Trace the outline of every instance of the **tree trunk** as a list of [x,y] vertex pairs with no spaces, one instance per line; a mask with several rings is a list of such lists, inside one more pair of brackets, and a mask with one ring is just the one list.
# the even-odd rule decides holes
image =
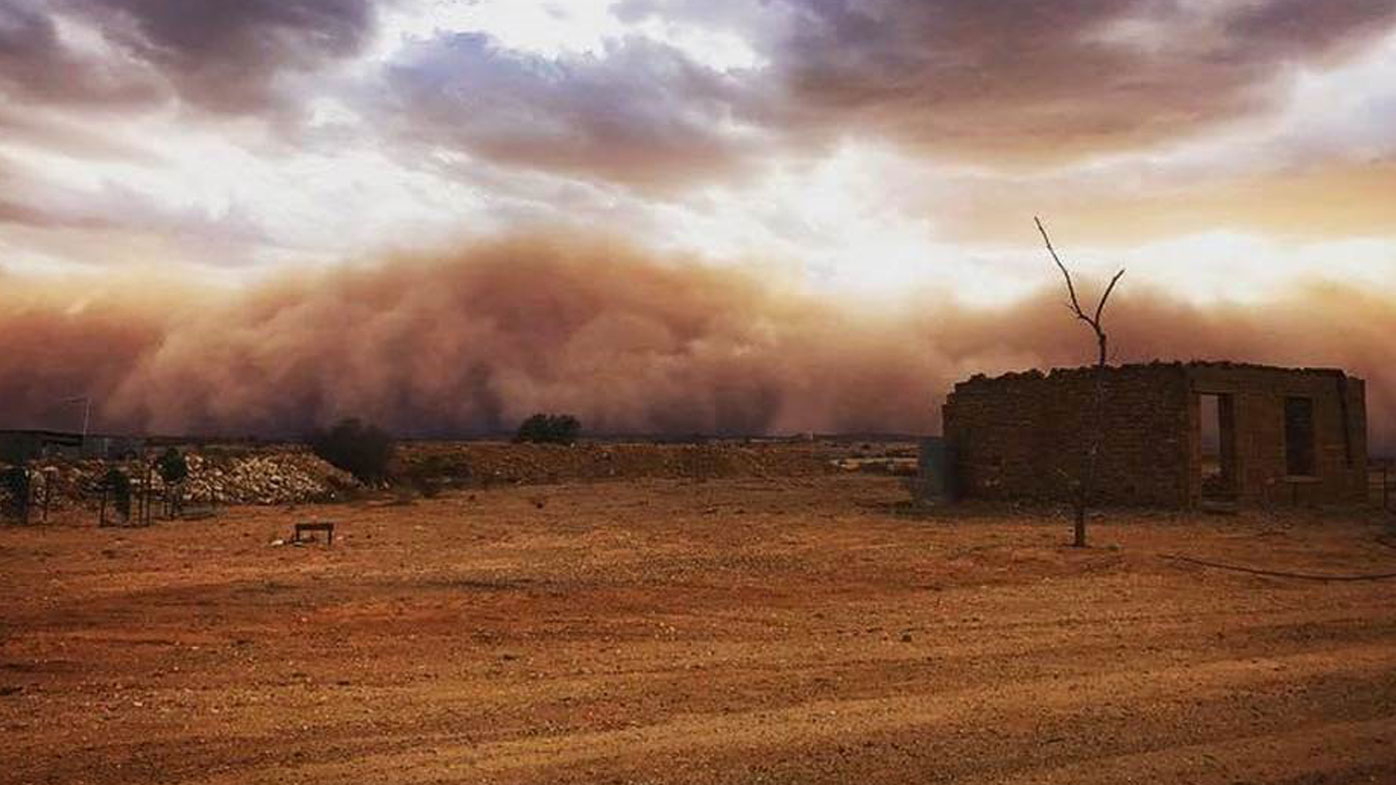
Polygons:
[[1097,305],[1093,316],[1082,309],[1070,271],[1059,257],[1041,220],[1035,217],[1035,222],[1050,255],[1062,274],[1069,294],[1069,308],[1077,319],[1091,328],[1096,339],[1098,352],[1095,370],[1094,401],[1088,414],[1089,422],[1081,431],[1084,439],[1081,471],[1077,479],[1075,506],[1074,547],[1083,548],[1087,546],[1086,527],[1086,513],[1093,500],[1097,461],[1103,436],[1104,398],[1108,358],[1108,339],[1102,324],[1102,318],[1107,302],[1125,271],[1121,269],[1110,281]]

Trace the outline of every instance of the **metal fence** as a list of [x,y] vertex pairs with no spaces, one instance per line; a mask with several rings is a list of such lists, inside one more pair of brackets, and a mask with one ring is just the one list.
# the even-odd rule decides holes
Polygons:
[[160,479],[156,461],[146,457],[107,464],[105,474],[76,483],[69,482],[58,488],[58,469],[52,467],[36,468],[32,466],[0,464],[0,524],[30,525],[49,522],[51,509],[76,510],[83,514],[96,513],[98,526],[147,526],[160,518],[172,520],[183,517],[208,517],[216,513],[216,507],[186,509],[183,482],[166,483]]

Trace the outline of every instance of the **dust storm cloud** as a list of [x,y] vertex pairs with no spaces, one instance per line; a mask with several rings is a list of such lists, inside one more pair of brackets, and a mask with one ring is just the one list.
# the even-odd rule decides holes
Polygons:
[[[971,308],[942,297],[873,309],[794,289],[744,272],[655,258],[617,241],[538,235],[474,244],[450,256],[393,260],[277,279],[238,292],[216,292],[185,281],[152,288],[78,280],[56,283],[0,276],[0,427],[74,427],[78,413],[63,398],[91,395],[95,429],[160,433],[291,435],[342,416],[364,416],[403,434],[444,435],[507,430],[535,410],[572,411],[594,432],[748,434],[801,432],[936,432],[940,399],[954,381],[970,374],[1083,363],[1089,353],[1088,336],[1067,318],[1055,288],[1004,308]],[[1342,286],[1311,283],[1261,304],[1200,306],[1125,285],[1109,316],[1118,361],[1195,358],[1343,367],[1368,379],[1372,435],[1381,449],[1396,447],[1396,370],[1388,337],[1396,333],[1396,300]]]

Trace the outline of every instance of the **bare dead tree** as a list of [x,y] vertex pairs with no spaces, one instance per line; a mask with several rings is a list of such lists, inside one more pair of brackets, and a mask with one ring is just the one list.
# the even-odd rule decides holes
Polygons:
[[1123,268],[1113,276],[1099,300],[1093,312],[1089,313],[1082,307],[1070,272],[1058,255],[1040,218],[1034,217],[1035,223],[1054,262],[1064,277],[1069,297],[1068,307],[1076,318],[1093,330],[1098,349],[1092,407],[1085,428],[1081,471],[1074,482],[1072,497],[1074,512],[1074,547],[1087,546],[1086,515],[1094,495],[1095,477],[1104,429],[1103,412],[1108,351],[1108,339],[1102,323],[1103,314],[1108,300],[1125,272]]

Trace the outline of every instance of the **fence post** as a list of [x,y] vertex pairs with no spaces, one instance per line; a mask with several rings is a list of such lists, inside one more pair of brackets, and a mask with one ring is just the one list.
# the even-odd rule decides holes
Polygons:
[[147,464],[146,468],[145,485],[144,493],[145,497],[145,516],[144,525],[149,526],[153,523],[154,516],[152,503],[153,499],[153,482],[155,471],[153,464]]

